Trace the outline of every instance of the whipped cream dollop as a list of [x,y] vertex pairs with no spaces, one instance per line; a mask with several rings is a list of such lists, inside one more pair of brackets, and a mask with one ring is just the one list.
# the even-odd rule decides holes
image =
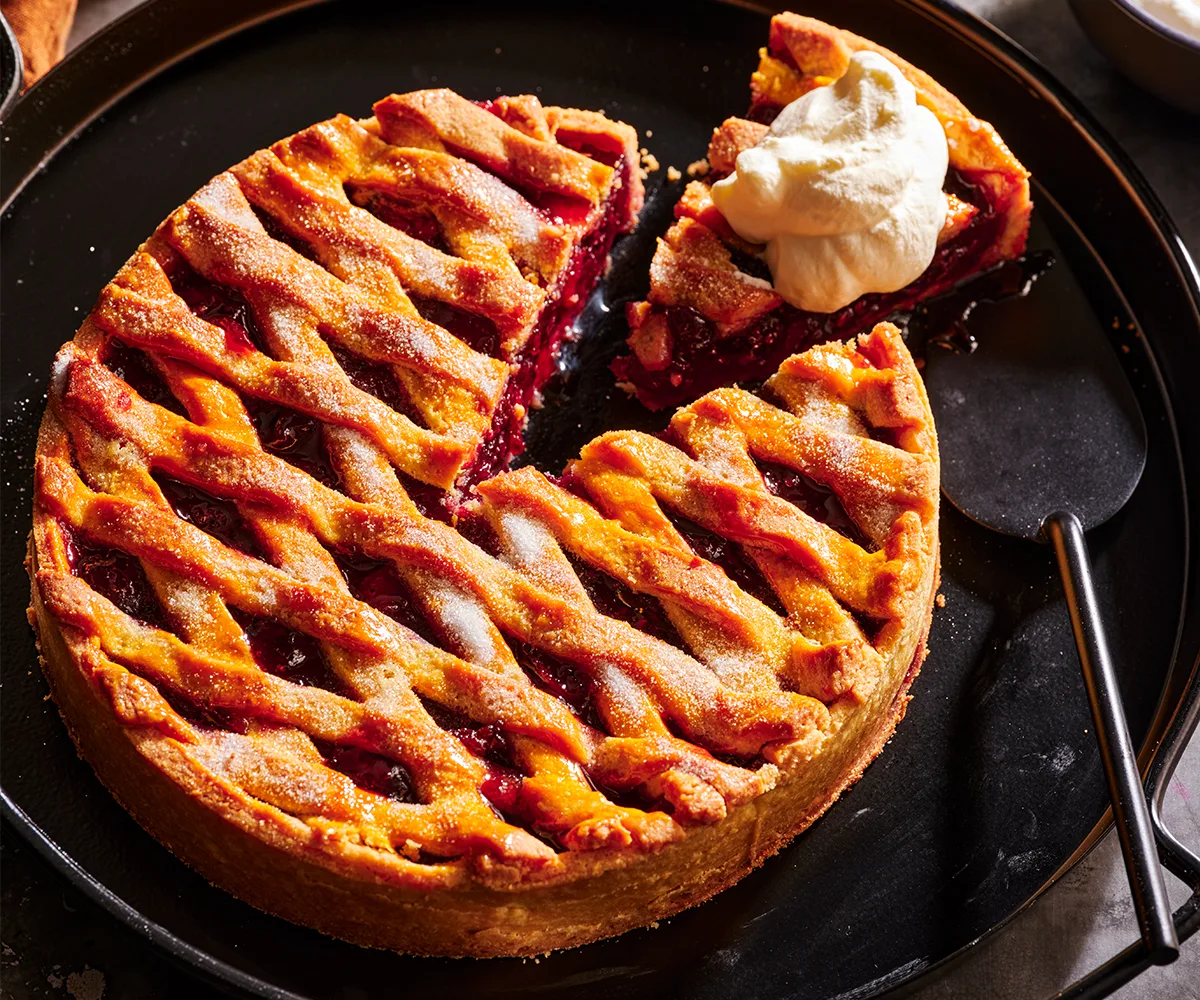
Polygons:
[[847,73],[830,85],[817,87],[784,108],[761,141],[738,155],[734,173],[712,185],[713,202],[741,238],[764,245],[776,292],[792,305],[813,312],[834,312],[868,292],[894,292],[917,278],[930,265],[948,209],[942,187],[949,161],[945,132],[933,112],[917,104],[915,89],[890,61],[870,51],[853,55]]

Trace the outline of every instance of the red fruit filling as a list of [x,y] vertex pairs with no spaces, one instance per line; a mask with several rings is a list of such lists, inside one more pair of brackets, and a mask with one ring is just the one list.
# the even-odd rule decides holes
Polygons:
[[948,289],[975,272],[986,251],[993,246],[1005,219],[988,201],[984,189],[973,184],[968,176],[951,168],[947,176],[946,189],[981,209],[961,233],[939,246],[930,265],[918,279],[896,293],[868,293],[835,313],[812,313],[784,303],[742,331],[721,335],[713,323],[690,307],[658,307],[666,316],[671,336],[671,359],[665,368],[651,371],[633,354],[617,357],[611,368],[618,379],[633,384],[641,401],[652,410],[678,406],[715,388],[733,383],[759,380],[774,372],[787,357],[823,342],[847,339]]
[[137,557],[99,542],[73,530],[64,523],[61,528],[68,565],[72,572],[87,582],[92,589],[109,600],[126,614],[144,624],[163,629],[168,628],[168,618]]
[[379,399],[394,410],[407,416],[419,426],[424,426],[424,420],[413,405],[407,393],[389,365],[371,361],[337,347],[330,345],[331,352],[353,385],[359,389]]
[[876,548],[849,516],[837,495],[832,488],[811,478],[800,471],[772,463],[758,462],[758,467],[766,487],[774,495],[788,501],[818,521],[824,523],[868,551]]
[[146,401],[162,406],[180,416],[187,417],[185,409],[174,395],[148,355],[115,339],[110,339],[102,352],[102,362],[107,369],[124,381]]
[[785,617],[787,613],[775,592],[758,567],[746,554],[741,546],[718,535],[673,511],[666,511],[668,518],[697,555],[724,570],[727,576],[744,591]]
[[283,459],[331,489],[338,489],[342,479],[332,464],[324,438],[321,420],[277,404],[244,397],[243,401],[255,427],[264,451]]
[[556,287],[550,290],[534,330],[516,360],[517,370],[510,378],[496,408],[491,426],[472,464],[460,477],[459,485],[465,489],[502,471],[524,448],[523,434],[526,412],[535,402],[535,394],[557,370],[558,352],[607,266],[608,256],[623,220],[627,219],[632,165],[621,158],[616,168],[621,179],[609,196],[594,227],[575,247],[571,258]]
[[341,683],[330,667],[317,640],[276,621],[233,610],[232,614],[244,631],[256,663],[266,672],[301,686],[311,686],[342,694],[346,693]]
[[594,701],[595,686],[593,681],[575,665],[566,660],[524,642],[513,642],[514,652],[520,665],[538,687],[563,701],[579,719],[603,731],[605,727]]
[[389,758],[359,748],[340,746],[313,738],[313,741],[327,766],[349,777],[358,787],[401,803],[415,803],[419,801],[410,773],[402,764]]
[[571,559],[572,567],[582,583],[597,611],[605,615],[628,623],[638,630],[662,640],[680,649],[687,648],[658,600],[652,596],[637,592],[603,572],[577,559]]
[[360,189],[352,184],[347,184],[345,189],[348,198],[388,225],[446,254],[452,253],[435,216],[425,207],[406,199],[367,189]]
[[515,765],[508,739],[500,726],[493,724],[477,724],[466,716],[433,702],[423,701],[424,707],[434,721],[445,731],[461,741],[470,752],[484,761],[487,773],[480,790],[502,817],[515,819],[524,824],[519,798],[523,776]]
[[244,519],[234,502],[217,497],[195,487],[170,478],[160,473],[154,473],[154,479],[173,510],[181,519],[198,527],[217,538],[225,544],[255,557],[262,558],[262,552],[258,539],[250,525]]
[[357,550],[347,549],[334,552],[334,558],[353,596],[391,618],[432,644],[438,644],[438,637],[406,582],[400,577],[391,563],[368,556]]
[[181,261],[176,261],[172,266],[168,276],[174,290],[187,304],[196,316],[225,330],[226,348],[232,353],[243,353],[257,350],[270,355],[262,332],[247,301],[239,292],[210,281]]

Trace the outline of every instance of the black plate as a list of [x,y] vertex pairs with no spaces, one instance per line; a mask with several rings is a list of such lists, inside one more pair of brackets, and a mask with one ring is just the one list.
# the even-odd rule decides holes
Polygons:
[[[661,926],[535,962],[422,960],[364,951],[260,914],[207,884],[138,829],[77,758],[45,691],[23,612],[28,592],[21,561],[28,522],[30,459],[50,358],[86,312],[100,287],[157,222],[209,176],[249,151],[337,111],[366,115],[373,99],[390,91],[444,84],[476,97],[533,91],[549,101],[604,109],[637,125],[662,163],[682,167],[702,154],[712,125],[747,105],[747,79],[768,26],[762,13],[716,2],[682,16],[679,5],[643,4],[634,21],[516,5],[398,10],[402,5],[331,4],[294,12],[220,41],[152,77],[71,138],[72,132],[139,78],[273,5],[213,1],[200,6],[152,2],[85,47],[13,109],[4,146],[6,198],[47,156],[4,215],[3,330],[3,782],[8,818],[83,889],[179,958],[261,995],[348,998],[403,993],[412,997],[500,997],[524,990],[550,997],[868,997],[907,981],[986,934],[1022,907],[1093,842],[1107,801],[1065,611],[1049,551],[988,534],[947,508],[943,516],[945,609],[935,615],[931,652],[904,725],[880,760],[810,833],[735,888]],[[1185,570],[1195,551],[1183,474],[1200,472],[1200,395],[1183,378],[1200,370],[1200,326],[1194,277],[1168,219],[1139,176],[1028,57],[971,17],[941,3],[828,0],[804,8],[876,38],[928,69],[998,127],[1038,177],[1034,246],[1053,247],[1060,260],[1028,299],[976,310],[971,329],[984,338],[991,323],[1022,323],[1048,338],[1066,323],[1096,323],[1109,335],[1142,405],[1151,434],[1146,474],[1127,508],[1090,538],[1133,733],[1147,762],[1187,698],[1200,640],[1200,606]],[[634,420],[603,365],[623,336],[619,314],[593,310],[581,353],[587,364],[555,396],[530,433],[532,459],[553,469],[599,428]],[[641,234],[621,246],[609,299],[634,295],[644,286],[647,258],[679,191],[657,173]]]

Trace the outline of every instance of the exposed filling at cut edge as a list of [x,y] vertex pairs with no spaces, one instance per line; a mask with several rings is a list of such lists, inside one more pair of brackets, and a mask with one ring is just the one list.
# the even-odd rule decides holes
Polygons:
[[599,213],[597,223],[576,245],[556,287],[550,291],[533,332],[515,362],[516,370],[510,378],[493,414],[492,426],[480,446],[472,463],[460,476],[457,485],[462,492],[504,470],[524,448],[523,430],[529,406],[536,405],[536,394],[555,372],[559,349],[570,333],[596,284],[606,269],[609,253],[621,227],[621,220],[627,216],[630,194],[629,175],[634,166],[623,155],[614,166],[618,179]]
[[654,410],[677,406],[720,386],[738,382],[758,380],[773,372],[787,357],[817,344],[847,338],[948,289],[977,270],[986,251],[994,244],[1006,219],[988,200],[985,190],[953,167],[947,174],[946,189],[981,209],[962,232],[938,247],[933,260],[921,277],[897,293],[868,293],[844,309],[828,314],[806,312],[785,303],[743,330],[722,336],[714,323],[689,306],[659,307],[666,316],[672,339],[671,360],[662,370],[648,370],[634,354],[618,357],[611,366],[618,380],[632,384],[641,402]]

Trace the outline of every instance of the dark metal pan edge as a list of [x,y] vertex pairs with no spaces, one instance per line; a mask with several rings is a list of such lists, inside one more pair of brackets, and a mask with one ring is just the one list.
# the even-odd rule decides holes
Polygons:
[[[149,47],[138,59],[129,58],[131,39],[159,31],[162,12],[172,6],[161,0],[148,0],[94,36],[14,104],[5,126],[13,131],[32,130],[46,144],[4,149],[8,161],[0,187],[0,212],[6,210],[30,178],[81,131],[133,89],[189,55],[242,30],[324,0],[222,0],[204,7],[203,21],[188,20],[186,41],[182,34],[160,40],[167,50]],[[1158,235],[1189,299],[1200,329],[1200,276],[1169,214],[1131,159],[1091,114],[1028,52],[990,24],[944,0],[897,0],[958,33],[968,43],[994,54],[995,62],[1060,110],[1109,166]],[[75,864],[0,787],[0,814],[49,864],[119,921],[203,978],[275,1000],[305,1000],[213,957],[142,915]],[[1161,796],[1191,733],[1200,721],[1200,660],[1198,656],[1185,679],[1179,663],[1173,667],[1141,754],[1151,794]],[[976,945],[1031,905],[1043,892],[1093,848],[1111,821],[1106,815],[1089,834],[1076,852],[1022,905],[978,938],[937,962],[897,971],[906,977],[898,983],[891,974],[868,986],[896,995],[918,988],[934,973],[962,959]],[[104,95],[95,100],[74,83],[103,62],[112,87],[90,91]],[[738,0],[723,1],[769,14],[781,6]],[[1195,582],[1185,566],[1185,607]],[[1192,513],[1192,497],[1183,483],[1186,513]],[[59,132],[52,123],[69,119],[76,124]],[[1174,648],[1178,660],[1184,622]],[[856,998],[866,996],[861,987],[851,992]],[[1185,524],[1190,552],[1190,516]],[[1156,363],[1155,380],[1164,384]],[[10,163],[17,157],[15,176]]]
[[170,958],[204,980],[226,987],[232,985],[252,995],[273,1000],[307,1000],[301,996],[272,985],[212,956],[187,942],[156,922],[149,920],[87,872],[53,842],[4,791],[0,788],[0,816],[55,871],[97,905]]

